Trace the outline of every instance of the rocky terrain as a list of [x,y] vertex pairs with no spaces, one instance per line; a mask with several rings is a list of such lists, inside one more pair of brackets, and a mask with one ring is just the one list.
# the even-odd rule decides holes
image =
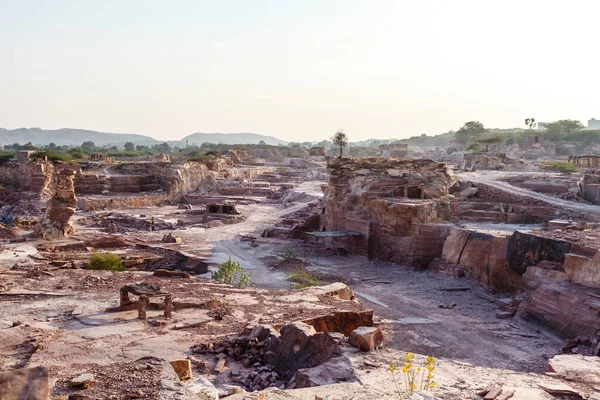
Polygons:
[[[90,161],[71,165],[41,161],[13,161],[0,165],[2,212],[0,267],[0,399],[394,399],[597,399],[600,390],[599,259],[595,218],[600,212],[599,206],[558,196],[582,188],[579,178],[560,177],[542,178],[535,173],[515,171],[520,163],[501,157],[502,169],[492,164],[489,171],[456,173],[441,161],[402,158],[414,151],[406,146],[386,145],[377,150],[387,158],[329,159],[321,148],[308,149],[306,159],[261,160],[261,155],[235,150],[200,161]],[[249,278],[247,287],[215,281],[222,262],[238,261]],[[118,260],[118,268],[94,267],[93,259],[99,255]],[[418,374],[417,394],[405,388],[412,373]],[[432,379],[421,378],[417,368],[432,370]]]

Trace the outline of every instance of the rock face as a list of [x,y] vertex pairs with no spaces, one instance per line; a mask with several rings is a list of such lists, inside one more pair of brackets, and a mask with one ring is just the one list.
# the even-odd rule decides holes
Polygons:
[[51,199],[49,200],[46,212],[36,229],[37,236],[45,238],[58,238],[70,235],[73,230],[71,218],[75,212],[77,205],[77,200],[75,196],[74,183],[74,178],[75,172],[67,166],[56,175],[55,191]]
[[563,263],[565,259],[565,254],[571,251],[572,243],[566,241],[542,237],[527,233],[517,231],[510,237],[507,248],[507,257],[510,268],[517,274],[523,274],[528,266],[535,265],[542,261],[549,261]]
[[[329,184],[325,199],[325,216],[321,230],[332,231],[352,231],[360,233],[360,236],[344,236],[325,239],[325,245],[334,248],[342,248],[352,253],[364,255],[374,258],[406,263],[412,261],[415,255],[415,239],[418,235],[418,224],[438,223],[450,219],[450,202],[439,199],[448,194],[448,188],[456,182],[452,172],[444,163],[425,160],[378,159],[374,158],[360,159],[336,159],[329,160]],[[423,246],[420,251],[430,247],[434,250],[430,258],[432,259],[439,255],[433,253],[441,251],[442,238],[438,246]],[[420,263],[427,264],[426,254],[419,254]]]
[[519,305],[517,314],[526,320],[546,328],[563,338],[572,338],[577,336],[592,337],[600,330],[600,321],[598,317],[600,313],[600,301],[594,289],[586,288],[580,285],[566,282],[551,284],[546,284],[539,287]]
[[480,284],[502,292],[515,293],[523,289],[523,281],[521,276],[510,269],[507,260],[507,244],[510,237],[501,235],[470,231],[458,228],[452,228],[444,243],[442,254],[442,259],[448,263],[460,265],[464,270],[466,276]]
[[36,367],[34,368],[16,370],[0,373],[0,398],[4,399],[48,400],[50,393],[48,370],[44,367]]
[[337,348],[335,341],[328,333],[317,333],[313,327],[302,322],[295,322],[281,328],[280,333],[281,337],[272,336],[267,343],[267,351],[265,355],[265,362],[274,366],[277,373],[286,380],[291,378],[295,374],[298,369],[315,367],[329,359]]

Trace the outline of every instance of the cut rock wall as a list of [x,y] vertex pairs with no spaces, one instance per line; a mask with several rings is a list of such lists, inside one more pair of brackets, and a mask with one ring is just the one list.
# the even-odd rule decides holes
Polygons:
[[325,199],[325,218],[321,230],[332,231],[352,231],[361,233],[361,236],[327,239],[327,245],[331,247],[340,247],[353,253],[400,263],[412,261],[419,267],[423,267],[440,253],[447,228],[434,226],[430,223],[439,223],[450,219],[450,203],[439,199],[448,194],[448,189],[455,181],[452,171],[444,164],[426,160],[395,160],[367,158],[369,159],[330,159],[329,168],[329,184]]

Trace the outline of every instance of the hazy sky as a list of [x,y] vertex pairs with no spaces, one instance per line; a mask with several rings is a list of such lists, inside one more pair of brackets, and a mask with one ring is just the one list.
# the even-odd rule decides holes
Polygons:
[[288,141],[322,140],[342,127],[352,139],[406,137],[423,133],[439,133],[460,127],[465,120],[479,120],[489,127],[519,127],[527,116],[542,122],[569,117],[586,121],[591,117],[600,118],[600,54],[598,24],[600,1],[507,0],[405,0],[323,0],[167,1],[133,0],[61,1],[0,0],[0,127],[81,128],[112,132],[146,134],[161,139],[177,139],[194,132],[252,132],[273,135]]

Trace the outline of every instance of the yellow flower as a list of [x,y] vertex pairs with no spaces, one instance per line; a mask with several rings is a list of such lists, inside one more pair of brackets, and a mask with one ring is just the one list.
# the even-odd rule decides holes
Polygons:
[[433,388],[434,387],[436,386],[436,383],[432,381],[432,382],[429,383],[429,386]]
[[405,362],[407,363],[411,361],[414,357],[413,353],[409,352],[408,352],[405,357]]
[[432,379],[433,377],[434,376],[430,373],[429,375],[428,373],[427,379]]
[[413,391],[414,390],[416,389],[416,385],[412,382],[410,382],[410,387]]
[[411,368],[410,364],[407,364],[403,366],[402,371],[404,373],[405,373]]
[[435,360],[433,356],[429,356],[427,359],[427,363],[432,364],[436,361]]
[[435,367],[432,365],[428,364],[424,367],[429,371],[430,371],[430,372],[434,370]]
[[391,365],[390,363],[389,369],[391,373],[395,373],[396,371],[396,366],[392,363]]

